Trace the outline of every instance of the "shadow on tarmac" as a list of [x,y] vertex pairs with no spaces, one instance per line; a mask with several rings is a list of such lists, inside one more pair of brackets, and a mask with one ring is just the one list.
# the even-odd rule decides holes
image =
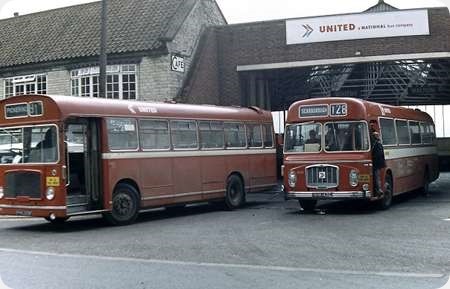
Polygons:
[[[291,212],[288,214],[323,215],[360,215],[382,213],[385,211],[377,209],[377,203],[365,201],[352,200],[350,201],[325,201],[319,202],[315,210],[311,212],[304,211],[299,207],[298,211]],[[431,188],[430,190],[430,194],[425,196],[420,190],[411,191],[394,197],[390,210],[395,210],[396,207],[399,207],[411,202],[420,203],[429,203],[440,202],[444,200],[450,201],[448,192]]]
[[[42,217],[42,223],[36,221],[35,223],[7,228],[5,230],[29,232],[58,233],[69,233],[103,229],[114,227],[110,225],[107,221],[103,219],[101,215],[91,215],[87,216],[74,217],[62,224],[52,224],[46,221]],[[199,203],[177,208],[160,208],[154,209],[140,213],[134,224],[145,223],[174,218],[179,218],[210,213],[219,212],[232,213],[232,211],[226,210],[222,204],[216,203]],[[262,201],[252,201],[246,203],[243,207],[237,210],[243,210],[254,207],[263,205],[267,203]]]
[[[239,210],[252,209],[263,209],[269,206],[275,206],[287,210],[287,214],[296,215],[362,215],[384,213],[376,208],[376,204],[363,201],[320,201],[316,210],[312,212],[307,212],[300,209],[300,206],[293,201],[285,202],[280,193],[273,192],[269,193],[252,194],[245,206]],[[68,233],[104,229],[112,227],[99,215],[70,218],[66,223],[59,225],[51,224],[42,219],[42,223],[36,222],[30,224],[8,228],[4,230],[37,232],[60,233]],[[185,207],[166,209],[162,208],[156,209],[141,213],[136,220],[136,224],[168,219],[175,218],[179,218],[217,212],[224,212],[224,206],[218,203],[198,203],[200,204],[189,205]],[[408,202],[423,203],[430,203],[446,201],[450,201],[450,193],[441,187],[446,185],[441,183],[430,186],[431,194],[427,196],[423,196],[419,191],[415,191],[403,194],[394,198],[391,210]]]

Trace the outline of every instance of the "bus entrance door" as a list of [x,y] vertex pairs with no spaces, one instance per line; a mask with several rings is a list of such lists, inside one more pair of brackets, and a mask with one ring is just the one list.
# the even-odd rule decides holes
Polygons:
[[91,211],[100,209],[99,179],[100,175],[99,170],[99,122],[95,119],[76,119],[67,123],[65,128],[66,150],[66,161],[68,174],[67,191],[67,214],[72,215],[83,212]]

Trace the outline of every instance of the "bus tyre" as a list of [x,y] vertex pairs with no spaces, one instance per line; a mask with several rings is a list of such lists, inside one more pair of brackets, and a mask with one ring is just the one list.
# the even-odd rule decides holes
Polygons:
[[306,212],[311,212],[315,209],[317,202],[317,200],[299,200],[299,203],[302,209]]
[[421,188],[421,192],[424,197],[429,196],[430,192],[429,191],[429,187],[430,183],[429,179],[429,174],[428,169],[427,169],[424,174],[423,187]]
[[68,217],[63,217],[52,219],[49,217],[45,217],[45,221],[46,220],[51,223],[51,224],[57,226],[62,225],[70,218]]
[[233,210],[242,206],[245,202],[245,192],[244,185],[240,177],[236,175],[231,175],[228,179],[226,185],[225,207],[229,210]]
[[387,175],[385,181],[385,189],[383,193],[383,197],[379,200],[379,204],[378,205],[379,209],[384,210],[385,210],[389,209],[392,204],[393,196],[393,186],[392,177],[389,175]]
[[106,220],[113,225],[127,225],[133,223],[136,219],[138,215],[139,211],[139,194],[133,186],[123,183],[119,183],[116,187],[113,194],[112,205],[112,210],[104,215]]

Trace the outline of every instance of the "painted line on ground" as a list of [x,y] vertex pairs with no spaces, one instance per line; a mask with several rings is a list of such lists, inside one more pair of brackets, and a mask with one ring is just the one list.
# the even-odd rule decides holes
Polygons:
[[450,277],[446,284],[444,284],[444,286],[437,289],[450,289]]
[[438,273],[391,272],[370,272],[350,270],[337,270],[331,269],[309,268],[296,267],[276,266],[241,264],[213,263],[168,260],[148,259],[144,259],[125,257],[114,257],[90,255],[73,254],[44,252],[12,249],[4,248],[0,248],[0,252],[6,253],[31,255],[38,256],[54,257],[67,258],[86,259],[105,261],[132,262],[138,263],[151,264],[166,265],[189,266],[209,268],[238,269],[243,269],[263,271],[294,272],[322,273],[331,274],[375,276],[393,277],[412,278],[441,278],[446,275]]

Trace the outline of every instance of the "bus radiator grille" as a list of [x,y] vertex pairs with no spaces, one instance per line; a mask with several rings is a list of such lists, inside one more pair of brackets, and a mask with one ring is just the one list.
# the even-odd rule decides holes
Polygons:
[[338,178],[339,174],[338,167],[329,165],[316,165],[307,167],[306,171],[307,187],[317,189],[323,189],[334,188],[338,186],[339,182]]
[[9,198],[26,197],[40,199],[41,197],[41,174],[38,172],[7,172],[5,178],[5,197]]

